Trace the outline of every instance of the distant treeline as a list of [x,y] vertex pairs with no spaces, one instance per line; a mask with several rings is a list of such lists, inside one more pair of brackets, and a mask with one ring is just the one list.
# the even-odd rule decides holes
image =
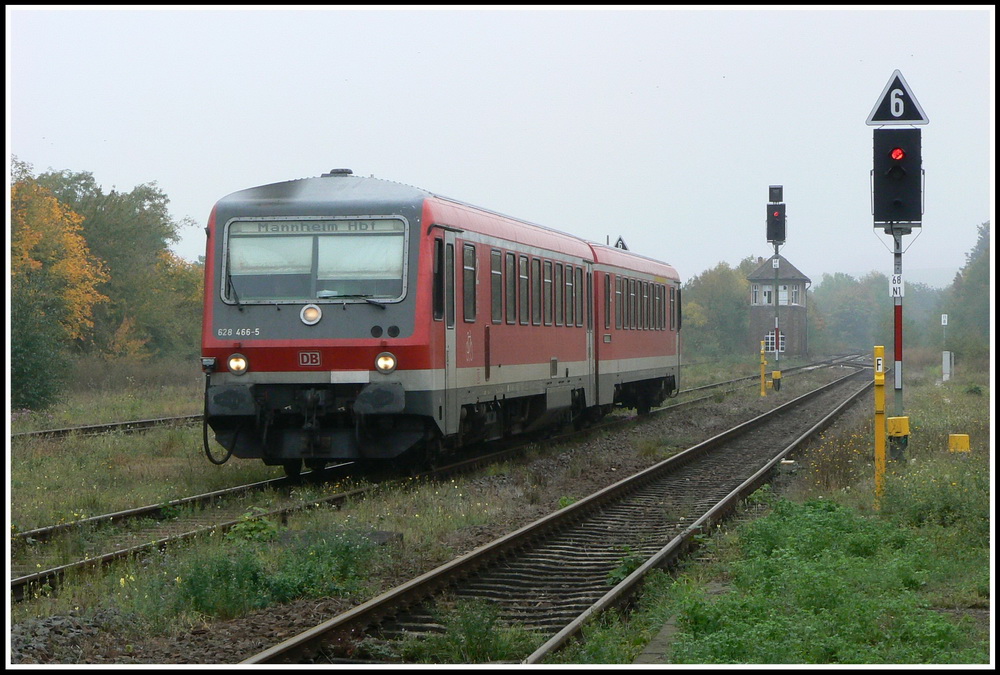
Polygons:
[[[921,283],[906,283],[903,304],[903,336],[906,349],[919,348],[936,351],[955,351],[960,362],[978,363],[988,359],[990,344],[989,290],[990,286],[990,225],[989,221],[978,226],[978,239],[972,250],[966,254],[966,264],[957,272],[951,285],[944,289],[936,289]],[[827,274],[806,293],[808,347],[810,354],[829,354],[856,351],[870,353],[874,345],[884,345],[888,352],[892,350],[894,330],[893,301],[889,294],[889,277],[877,272],[872,272],[858,279],[843,273]],[[746,278],[760,265],[756,258],[748,255],[735,269],[724,262],[692,278],[683,288],[683,344],[686,357],[693,360],[749,352],[750,285]],[[941,325],[941,314],[949,315],[947,327]]]
[[[189,221],[176,222],[168,215],[168,197],[153,183],[139,185],[128,192],[104,191],[89,172],[52,171],[34,176],[31,166],[13,157],[11,173],[11,389],[13,409],[41,409],[59,399],[72,358],[81,356],[134,363],[158,359],[198,359],[204,264],[187,262],[169,250]],[[906,284],[904,338],[906,345],[956,351],[960,361],[973,362],[988,357],[990,345],[989,306],[989,261],[990,229],[988,221],[979,226],[979,239],[948,289],[935,289],[919,283]],[[888,277],[874,272],[858,280],[845,274],[827,275],[807,293],[809,350],[813,355],[868,350],[877,344],[891,345],[893,319]],[[750,301],[748,275],[759,265],[751,255],[734,269],[724,262],[691,279],[684,287],[684,352],[688,360],[747,353]],[[941,313],[950,317],[946,333],[940,325]]]

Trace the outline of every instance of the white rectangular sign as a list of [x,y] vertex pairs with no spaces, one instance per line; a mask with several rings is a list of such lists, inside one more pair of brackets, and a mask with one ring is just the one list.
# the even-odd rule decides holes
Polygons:
[[902,274],[892,274],[890,277],[890,297],[904,297],[904,287]]

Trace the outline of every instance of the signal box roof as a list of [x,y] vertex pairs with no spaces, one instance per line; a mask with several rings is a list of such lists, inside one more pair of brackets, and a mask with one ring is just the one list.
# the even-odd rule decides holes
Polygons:
[[[785,258],[779,254],[777,256],[779,263],[777,279],[787,281],[803,281],[811,284],[811,280],[800,271]],[[747,281],[773,281],[775,278],[775,271],[773,266],[774,254],[761,263],[756,269],[747,276]]]

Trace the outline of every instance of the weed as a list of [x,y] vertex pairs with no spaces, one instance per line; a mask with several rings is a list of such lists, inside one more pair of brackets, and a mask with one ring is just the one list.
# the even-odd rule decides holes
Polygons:
[[576,498],[565,496],[559,498],[558,504],[558,508],[561,509],[565,508],[570,505],[576,502]]
[[642,555],[634,551],[629,546],[625,546],[620,549],[623,554],[616,567],[607,575],[606,580],[608,584],[613,586],[619,584],[643,564],[647,560]]
[[260,507],[253,507],[241,516],[240,521],[227,532],[226,538],[249,542],[263,542],[272,540],[278,535],[278,525],[262,516],[267,511]]
[[445,632],[422,638],[409,638],[400,643],[400,653],[405,660],[420,663],[484,663],[522,659],[529,654],[539,642],[539,637],[522,628],[506,625],[500,620],[497,608],[493,603],[483,600],[459,601],[450,612],[439,612],[439,619],[445,628]]

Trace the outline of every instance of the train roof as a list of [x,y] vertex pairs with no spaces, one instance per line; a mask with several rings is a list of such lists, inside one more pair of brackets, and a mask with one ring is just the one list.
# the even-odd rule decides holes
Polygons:
[[330,200],[336,200],[343,204],[357,203],[360,208],[363,204],[367,213],[375,213],[379,211],[371,207],[381,205],[397,207],[402,204],[416,206],[432,194],[419,188],[381,179],[354,176],[347,170],[334,170],[321,176],[298,179],[249,188],[232,193],[220,199],[217,206],[221,208],[232,206],[243,207],[252,206],[263,211],[285,209],[292,203],[305,215],[329,207]]
[[401,207],[422,208],[424,217],[440,224],[516,241],[525,245],[559,251],[604,265],[620,267],[679,280],[677,272],[671,265],[621,249],[590,242],[571,234],[502,214],[413,186],[374,177],[355,176],[349,169],[334,169],[318,177],[305,178],[258,186],[234,192],[219,200],[217,208],[224,219],[226,211],[253,206],[262,216],[270,213],[287,215],[289,205],[294,204],[298,215],[322,215],[332,198],[346,206],[356,202],[358,213],[372,214],[392,211]]
[[679,281],[679,275],[676,269],[670,264],[631,252],[627,250],[596,243],[591,243],[590,245],[595,255],[595,264],[626,268]]

